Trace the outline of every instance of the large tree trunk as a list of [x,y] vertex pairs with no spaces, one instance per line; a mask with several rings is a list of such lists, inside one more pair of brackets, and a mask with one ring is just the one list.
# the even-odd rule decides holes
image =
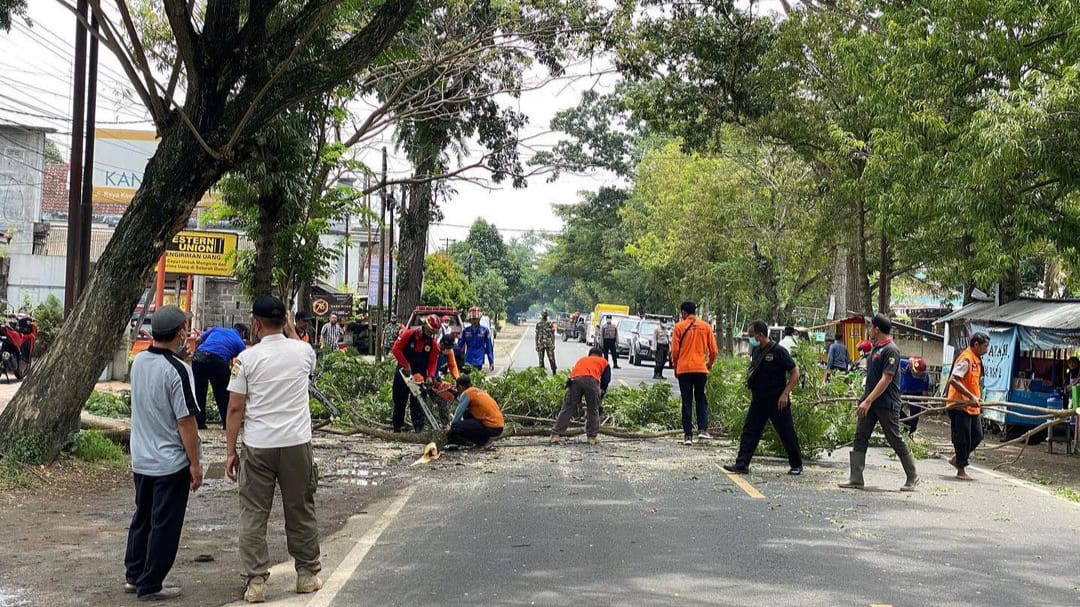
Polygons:
[[424,262],[433,205],[433,187],[431,183],[410,184],[408,204],[403,206],[400,218],[400,235],[399,252],[397,260],[397,281],[396,308],[401,316],[408,316],[421,302],[421,293],[423,282]]
[[147,165],[141,186],[97,264],[97,268],[56,340],[45,356],[38,360],[32,372],[0,416],[0,443],[15,436],[32,436],[40,440],[48,459],[54,459],[68,435],[78,429],[81,410],[103,368],[112,357],[144,286],[144,280],[173,236],[185,226],[197,201],[222,174],[225,167],[205,154],[188,131],[177,121],[163,135],[156,152]]
[[864,200],[859,200],[856,206],[857,218],[857,239],[854,249],[855,253],[852,266],[848,277],[850,281],[851,294],[851,300],[855,305],[859,306],[856,310],[868,316],[872,311],[869,283],[869,265],[867,259],[866,241],[867,237],[866,230],[866,205]]
[[[259,230],[255,242],[255,256],[254,260],[252,290],[254,296],[271,294],[273,287],[273,273],[276,250],[276,239],[281,223],[285,201],[278,191],[272,194],[260,197],[258,202],[259,208]],[[287,294],[283,293],[283,298],[287,298]]]
[[878,312],[884,314],[889,314],[890,309],[891,289],[891,270],[889,242],[883,229],[880,238],[880,260],[878,284]]

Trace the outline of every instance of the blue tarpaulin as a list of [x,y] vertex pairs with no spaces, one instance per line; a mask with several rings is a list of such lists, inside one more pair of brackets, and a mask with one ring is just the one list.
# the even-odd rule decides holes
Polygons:
[[1010,391],[1014,363],[1017,350],[1017,327],[990,327],[973,323],[969,326],[973,332],[982,332],[988,334],[991,339],[990,348],[981,358],[983,365],[983,384],[984,396],[991,392],[998,393]]

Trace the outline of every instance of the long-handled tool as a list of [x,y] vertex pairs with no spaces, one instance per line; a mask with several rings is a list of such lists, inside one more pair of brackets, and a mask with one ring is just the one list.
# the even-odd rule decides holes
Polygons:
[[443,435],[443,429],[442,425],[436,416],[432,414],[432,409],[424,390],[424,385],[405,373],[403,369],[399,369],[398,372],[402,377],[411,394],[419,403],[427,421],[430,425],[433,431],[433,435],[437,437]]

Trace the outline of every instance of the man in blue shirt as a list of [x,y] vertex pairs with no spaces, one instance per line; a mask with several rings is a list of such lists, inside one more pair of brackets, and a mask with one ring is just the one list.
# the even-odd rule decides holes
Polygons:
[[[929,379],[926,373],[927,367],[925,360],[920,357],[912,357],[908,359],[900,359],[900,395],[907,395],[924,396],[930,393]],[[904,422],[908,429],[909,436],[914,436],[920,419],[916,417]],[[924,408],[913,404],[908,404],[908,416],[918,415]]]
[[468,312],[468,318],[470,325],[463,330],[458,340],[457,347],[465,364],[481,370],[484,366],[485,358],[490,362],[489,370],[494,370],[494,358],[493,345],[490,332],[487,328],[480,325],[481,311],[478,307],[471,307]]
[[833,371],[839,371],[845,374],[850,368],[851,361],[848,350],[843,341],[842,337],[838,332],[828,350],[827,368],[825,380],[828,381]]
[[192,359],[192,368],[195,386],[195,394],[199,407],[199,412],[197,416],[198,428],[206,429],[205,415],[208,385],[212,389],[221,420],[222,428],[225,428],[228,409],[229,395],[227,387],[230,380],[232,360],[247,347],[244,337],[248,332],[247,326],[239,322],[231,328],[211,327],[202,333],[197,343],[196,351]]

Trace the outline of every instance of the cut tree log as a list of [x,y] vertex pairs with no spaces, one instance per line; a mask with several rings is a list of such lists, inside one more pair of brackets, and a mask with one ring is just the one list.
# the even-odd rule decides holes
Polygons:
[[84,429],[93,429],[98,430],[109,439],[115,442],[125,445],[129,445],[130,441],[130,420],[126,419],[111,418],[95,415],[83,410],[80,415],[80,426]]

